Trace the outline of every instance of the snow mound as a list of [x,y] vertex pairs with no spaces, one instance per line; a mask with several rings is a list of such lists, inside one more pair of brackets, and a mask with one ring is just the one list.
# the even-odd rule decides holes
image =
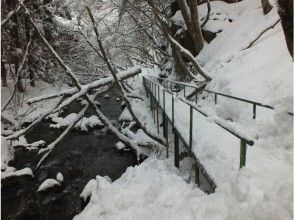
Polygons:
[[117,142],[115,146],[118,150],[121,150],[125,148],[127,146],[121,142]]
[[264,181],[262,176],[255,176],[254,171],[244,168],[238,176],[231,181],[216,189],[215,194],[206,195],[192,184],[185,182],[183,178],[179,175],[179,171],[173,167],[173,160],[159,160],[154,157],[150,157],[138,166],[128,168],[121,178],[111,183],[107,181],[103,177],[97,176],[96,180],[91,180],[87,185],[87,189],[82,195],[91,195],[90,201],[83,211],[79,215],[75,216],[74,220],[111,219],[200,219],[216,219],[220,220],[235,219],[268,219],[272,220],[281,219],[292,219],[292,194],[288,193],[292,186],[288,179],[280,186],[265,192],[263,187]]
[[[80,129],[83,131],[88,131],[89,128],[93,128],[97,126],[100,127],[104,126],[104,125],[99,119],[96,115],[93,115],[88,118],[87,117],[83,117],[75,126],[75,128]],[[53,117],[52,120],[56,124],[50,124],[50,128],[59,128],[69,126],[78,116],[79,115],[75,113],[71,113],[64,118],[60,117]]]
[[[89,103],[87,101],[83,99],[83,100],[80,101],[80,103],[83,107],[84,106]],[[98,106],[99,108],[101,105],[101,103],[95,100],[94,99],[94,104]]]
[[56,180],[61,183],[62,182],[64,181],[64,177],[63,177],[62,173],[59,172],[56,177]]
[[40,192],[40,191],[44,191],[55,186],[59,186],[60,184],[57,180],[53,179],[46,179],[39,187],[37,191]]

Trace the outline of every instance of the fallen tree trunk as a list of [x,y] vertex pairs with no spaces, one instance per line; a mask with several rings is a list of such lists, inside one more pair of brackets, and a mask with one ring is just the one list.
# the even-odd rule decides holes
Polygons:
[[[54,98],[65,95],[68,96],[72,95],[80,91],[75,87],[75,88],[66,89],[59,92],[47,95],[35,97],[28,100],[27,103],[30,104],[41,101]],[[95,81],[86,85],[83,85],[83,87],[86,87],[88,91],[94,89],[95,89],[112,84],[113,82],[114,84],[114,80],[113,76],[111,76],[101,79]],[[124,80],[135,76],[142,72],[140,67],[133,67],[125,71],[123,71],[117,74],[117,76],[120,80]]]

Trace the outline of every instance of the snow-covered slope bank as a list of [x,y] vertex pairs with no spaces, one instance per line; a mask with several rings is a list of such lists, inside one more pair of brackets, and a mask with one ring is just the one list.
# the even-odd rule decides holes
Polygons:
[[[276,111],[266,113],[258,109],[257,120],[252,120],[252,108],[224,99],[220,99],[218,106],[214,106],[212,98],[209,97],[199,103],[202,107],[215,112],[221,117],[226,118],[229,114],[234,121],[246,127],[246,131],[253,135],[255,143],[254,147],[248,148],[246,167],[229,175],[214,175],[226,177],[220,180],[214,179],[219,183],[215,193],[208,195],[204,194],[192,184],[186,183],[177,170],[172,167],[173,161],[167,160],[159,160],[154,157],[150,158],[135,168],[129,168],[119,180],[111,183],[98,176],[95,187],[93,187],[91,200],[84,210],[76,219],[225,219],[261,219],[272,220],[293,218],[293,140],[292,117]],[[222,31],[210,44],[206,45],[197,58],[207,71],[214,77],[207,87],[210,89],[272,105],[282,112],[288,111],[293,112],[292,107],[293,93],[292,60],[287,50],[282,28],[280,24],[268,31],[249,49],[245,49],[263,30],[274,23],[278,18],[275,7],[267,16],[263,15],[260,1],[250,0],[244,0],[235,4],[228,4],[216,1],[211,3],[212,13],[219,13],[219,18],[229,17],[234,21],[225,23],[212,20],[207,23],[207,29],[217,30],[217,25],[221,26]],[[201,161],[209,168],[211,173],[225,173],[238,163],[226,163],[227,167],[221,166],[222,160],[231,158],[222,158],[222,146],[214,143],[207,130],[199,128],[197,136],[202,136],[193,150],[196,154],[207,153],[201,155]],[[206,15],[206,4],[199,6],[199,16]],[[231,155],[237,159],[239,155]],[[185,113],[181,112],[183,118]]]
[[[269,14],[263,15],[260,1],[249,0],[245,0],[234,4],[227,4],[223,2],[212,2],[212,9],[211,13],[221,13],[233,18],[232,22],[222,26],[222,32],[218,34],[216,38],[201,51],[197,58],[200,63],[204,64],[204,68],[214,77],[208,88],[222,92],[272,105],[287,105],[289,111],[292,111],[292,97],[293,85],[292,60],[287,48],[280,22],[273,28],[264,33],[250,48],[246,49],[250,44],[264,30],[275,23],[279,18],[276,7]],[[199,8],[200,14],[206,14],[206,6],[203,5]],[[214,20],[207,22],[208,30],[210,23],[216,25]]]

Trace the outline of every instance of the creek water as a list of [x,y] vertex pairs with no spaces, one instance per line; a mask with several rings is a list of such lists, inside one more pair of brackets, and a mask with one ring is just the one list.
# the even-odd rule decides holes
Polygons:
[[[71,219],[83,209],[86,204],[82,200],[79,196],[87,182],[98,175],[103,176],[109,176],[113,181],[119,178],[129,166],[133,166],[137,164],[137,159],[134,151],[119,151],[114,147],[118,139],[106,128],[101,128],[82,133],[77,131],[71,131],[60,144],[57,145],[48,158],[44,161],[39,170],[35,173],[34,178],[24,177],[13,178],[2,181],[1,186],[1,217],[3,220],[10,219],[18,219],[22,220],[27,219],[33,220],[37,219],[48,220],[64,220]],[[121,112],[120,101],[115,100],[120,97],[118,90],[114,89],[108,93],[110,97],[109,99],[102,98],[97,99],[101,104],[100,110],[118,127],[119,125],[118,118]],[[34,170],[41,156],[35,150],[29,151],[20,146],[15,148],[15,159],[8,164],[18,169],[29,167]],[[43,121],[25,136],[29,143],[40,140],[44,140],[49,144],[63,131],[49,128],[50,122]],[[61,187],[54,188],[44,192],[36,192],[41,183],[48,178],[55,178],[58,172],[62,173],[64,177],[64,181]],[[81,109],[81,105],[74,103],[63,113],[63,117],[72,112],[77,112]],[[90,109],[86,114],[87,118],[95,113]]]

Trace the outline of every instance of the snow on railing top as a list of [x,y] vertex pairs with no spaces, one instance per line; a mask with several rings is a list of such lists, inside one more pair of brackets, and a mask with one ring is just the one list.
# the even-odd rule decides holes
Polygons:
[[[234,96],[218,92],[206,89],[201,89],[201,91],[203,91],[214,94],[216,96],[218,95],[237,100],[243,102],[249,103],[253,105],[253,119],[257,118],[256,117],[256,106],[258,106],[269,109],[276,110],[275,108],[269,105],[254,101],[247,99]],[[200,87],[195,86],[188,83],[171,80],[166,79],[153,76],[148,76],[156,79],[158,79],[157,80],[169,82],[175,84],[184,86],[196,89],[200,89]],[[291,112],[285,112],[285,114],[292,116],[293,116],[293,113]]]
[[[227,131],[238,138],[245,141],[248,145],[253,146],[254,144],[254,142],[249,134],[241,129],[238,125],[231,123],[229,123],[224,120],[209,114],[199,107],[193,103],[181,97],[176,97],[180,100],[190,106],[197,111],[206,117],[208,117],[209,118],[211,122],[213,122]],[[166,89],[162,86],[162,85],[154,81],[151,81],[151,80],[144,77],[146,79],[160,87],[162,87],[162,89],[168,92],[170,91]]]

